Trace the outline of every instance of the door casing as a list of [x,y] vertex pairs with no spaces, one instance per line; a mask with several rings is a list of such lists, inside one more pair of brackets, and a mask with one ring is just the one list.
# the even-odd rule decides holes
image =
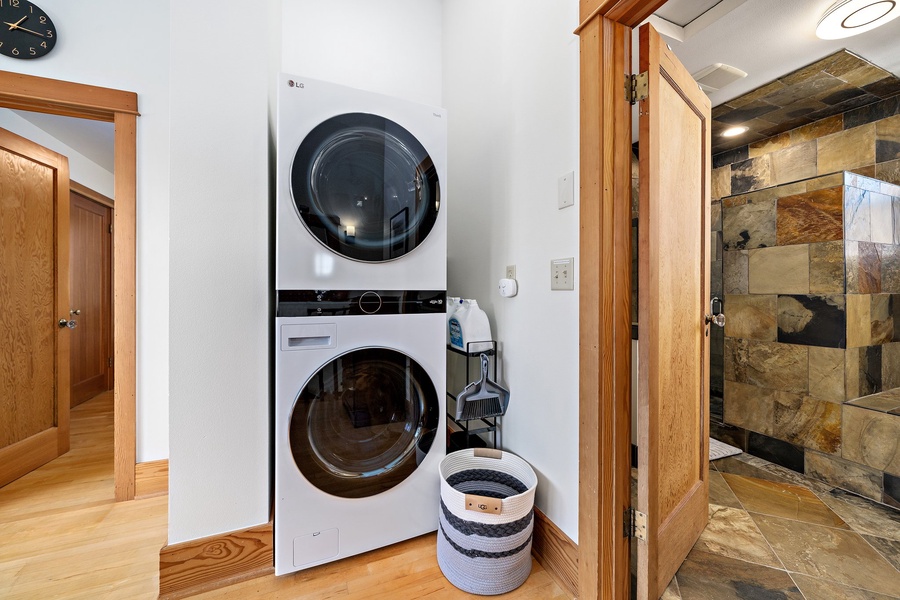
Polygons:
[[110,122],[115,125],[114,150],[114,194],[115,198],[113,255],[114,331],[114,363],[116,371],[114,390],[114,456],[115,500],[121,501],[134,499],[136,452],[136,293],[136,133],[138,106],[136,93],[4,71],[0,71],[0,107]]

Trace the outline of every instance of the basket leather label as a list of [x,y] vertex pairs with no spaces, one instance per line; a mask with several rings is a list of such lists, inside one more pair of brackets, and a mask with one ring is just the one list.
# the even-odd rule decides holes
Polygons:
[[502,500],[500,499],[477,495],[465,494],[466,510],[491,514],[502,514]]
[[479,457],[501,459],[502,457],[502,450],[487,448],[475,448],[473,454],[474,457]]

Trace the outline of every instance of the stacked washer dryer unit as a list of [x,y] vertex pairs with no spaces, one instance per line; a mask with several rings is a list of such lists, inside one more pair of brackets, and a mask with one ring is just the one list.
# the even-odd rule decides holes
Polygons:
[[301,77],[283,75],[279,78],[277,117],[275,403],[275,568],[278,575],[329,562],[436,530],[439,501],[439,464],[445,453],[445,418],[446,162],[446,118],[443,110]]

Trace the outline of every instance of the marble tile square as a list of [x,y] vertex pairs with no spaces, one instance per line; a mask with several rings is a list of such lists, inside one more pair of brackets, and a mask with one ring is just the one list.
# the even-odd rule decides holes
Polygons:
[[[764,459],[774,464],[799,473],[803,473],[804,465],[804,449],[800,446],[764,434],[751,431],[748,437],[748,452],[753,455]],[[776,397],[776,403],[779,398],[785,404],[786,395],[782,394]],[[775,406],[773,406],[773,430],[775,417]]]
[[[881,482],[882,476],[880,471],[842,459],[839,457],[808,450],[805,454],[805,474],[809,477],[820,480],[837,487],[852,491],[875,500],[880,499],[882,487]],[[829,504],[829,506],[845,519],[844,514]]]
[[871,123],[819,138],[817,144],[818,153],[817,158],[817,173],[821,175],[854,168],[875,164],[875,125]]
[[[789,571],[826,579],[850,586],[890,595],[896,593],[899,573],[858,534],[852,531],[762,514],[752,514],[753,518],[776,553]],[[816,548],[816,552],[810,552],[808,548]]]
[[858,170],[852,171],[844,171],[844,184],[850,187],[858,188],[867,191],[881,192],[881,182],[870,175],[865,175],[858,172]]
[[876,123],[876,162],[879,163],[900,159],[900,114],[884,119]]
[[728,425],[768,434],[772,434],[775,398],[780,392],[742,383],[735,382],[725,379],[724,394],[724,422]]
[[713,155],[712,160],[712,167],[713,169],[722,167],[746,160],[749,158],[749,149],[747,145],[729,150]]
[[842,131],[843,129],[843,118],[842,114],[837,114],[797,128],[790,131],[791,143],[796,144],[811,140],[816,140],[821,137]]
[[876,177],[880,180],[896,184],[900,184],[900,159],[876,164]]
[[895,394],[891,394],[887,392],[880,393],[851,400],[846,403],[849,406],[864,408],[879,412],[888,413],[900,406],[900,398]]
[[753,339],[772,342],[776,341],[778,332],[776,319],[777,311],[777,295],[752,295],[742,294],[740,295],[725,295],[725,309],[727,317],[725,327],[725,335],[734,338]]
[[723,246],[725,250],[738,250],[776,246],[776,198],[748,202],[740,205],[730,206],[726,205],[723,211]]
[[842,454],[843,458],[895,475],[900,475],[900,415],[893,415],[845,404],[843,408],[843,445]]
[[[725,376],[726,380],[779,391],[803,394],[807,394],[808,347],[802,346],[725,337]],[[728,408],[726,386],[726,413]]]
[[844,224],[845,228],[844,239],[851,240],[871,242],[871,214],[869,202],[869,191],[856,187],[846,186],[844,193]]
[[763,480],[728,473],[722,475],[745,509],[756,517],[757,514],[783,518],[833,528],[849,530],[849,526],[811,491],[804,486]]
[[872,345],[871,329],[872,325],[871,310],[871,295],[849,294],[845,298],[847,330],[846,347],[851,348],[868,346]]
[[808,349],[809,363],[809,395],[829,402],[842,403],[845,398],[845,383],[844,379],[845,361],[845,353],[843,349],[812,346]]
[[[884,490],[882,500],[883,503],[896,509],[900,509],[900,477],[893,476],[885,472],[883,482]],[[900,533],[900,526],[899,526],[892,530]],[[893,514],[900,515],[896,510]]]
[[848,294],[874,294],[882,291],[881,255],[879,251],[884,245],[867,242],[845,241],[846,288]]
[[900,95],[898,95],[844,113],[843,117],[844,129],[849,130],[853,128],[858,128],[895,115],[900,111]]
[[871,326],[871,344],[876,345],[884,344],[893,341],[895,327],[892,312],[893,296],[889,294],[874,294],[870,296],[871,300],[870,310]]
[[749,144],[749,158],[753,158],[779,150],[785,149],[791,145],[791,137],[790,132],[785,132],[780,134]]
[[881,382],[883,389],[887,390],[900,388],[900,342],[892,342],[889,344],[884,344],[881,348]]
[[806,181],[807,191],[811,192],[831,187],[842,186],[844,179],[843,173],[836,173],[817,177]]
[[896,596],[890,596],[856,588],[819,578],[800,574],[792,573],[791,577],[804,596],[808,600],[896,600]]
[[776,568],[783,568],[781,563],[774,553],[748,513],[742,509],[710,504],[708,524],[693,547],[694,550],[736,559],[755,564]]
[[793,600],[805,600],[791,578],[785,571],[693,549],[678,571],[676,577],[683,600],[760,600],[764,599]]
[[[842,240],[829,242],[813,243],[809,245],[809,276],[810,294],[845,294],[845,244]],[[900,260],[898,260],[898,285],[900,285]],[[900,258],[900,251],[897,256]]]
[[848,348],[846,352],[845,370],[846,398],[850,400],[880,392],[882,388],[881,374],[882,370],[882,346],[868,346],[866,347]]
[[781,198],[777,202],[776,242],[780,246],[784,245],[830,241],[843,239],[843,187],[839,186]]
[[747,250],[725,250],[723,253],[723,292],[726,294],[747,294],[749,291],[749,255]]
[[841,446],[841,405],[807,396],[799,398],[783,395],[776,398],[773,410],[773,437],[807,449],[811,449],[830,454],[839,454]]
[[890,244],[876,245],[875,251],[880,259],[880,291],[886,293],[900,293],[900,245]]
[[779,185],[794,182],[816,176],[817,145],[815,140],[802,143],[772,152],[772,171],[775,183]]
[[900,572],[900,541],[892,540],[880,537],[863,535],[865,540]]
[[893,198],[888,195],[877,192],[870,192],[869,198],[871,225],[871,241],[876,243],[887,244],[893,244],[895,239],[893,228]]
[[[765,155],[732,164],[731,194],[741,194],[773,186],[775,182],[772,164],[771,155]],[[870,163],[874,165],[874,156]],[[873,129],[873,143],[874,141],[874,127]]]
[[719,507],[728,507],[738,509],[743,509],[737,498],[731,490],[720,473],[711,468],[709,472],[709,480],[710,484],[709,501],[712,509],[712,505]]
[[818,493],[819,497],[855,531],[860,534],[869,535],[900,541],[900,512],[881,503],[876,499],[869,499],[848,491],[836,488],[824,493]]
[[712,463],[721,474],[729,473],[781,484],[790,484],[807,488],[813,490],[817,493],[830,491],[831,486],[825,486],[817,481],[806,477],[802,474],[747,453],[718,460]]
[[732,195],[731,182],[732,184],[732,166],[728,164],[711,170],[711,199],[720,199]]
[[777,301],[777,341],[790,344],[800,344],[808,346],[820,346],[843,349],[846,345],[846,320],[844,294],[827,296],[801,295],[779,295]]
[[809,247],[805,244],[779,247],[754,249],[749,252],[748,289],[750,294],[809,294]]

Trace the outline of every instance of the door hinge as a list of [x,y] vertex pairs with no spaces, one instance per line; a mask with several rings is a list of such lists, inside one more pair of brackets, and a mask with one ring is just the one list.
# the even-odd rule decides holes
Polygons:
[[113,365],[113,361],[112,357],[108,357],[108,367],[110,367],[110,369]]
[[626,100],[633,105],[642,100],[646,99],[649,94],[649,79],[648,72],[646,71],[636,75],[625,75],[625,88]]
[[647,541],[647,518],[646,514],[636,510],[632,506],[625,510],[624,519],[624,537],[631,538],[636,538],[643,541]]
[[110,223],[108,227],[108,233],[112,234],[113,232],[113,225]]

